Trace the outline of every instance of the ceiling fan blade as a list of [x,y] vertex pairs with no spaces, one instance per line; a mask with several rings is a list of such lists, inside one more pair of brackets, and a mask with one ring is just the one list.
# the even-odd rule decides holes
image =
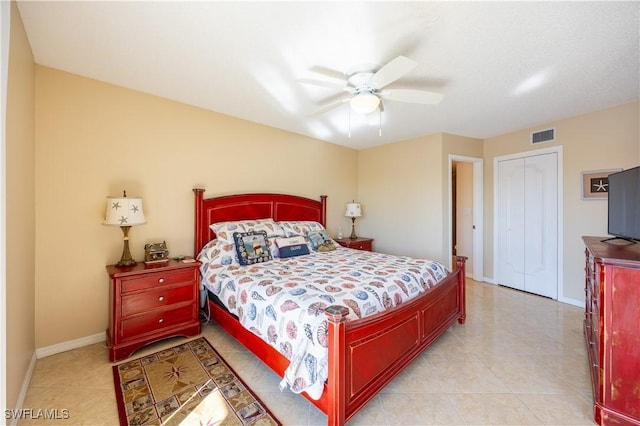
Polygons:
[[327,77],[335,80],[339,80],[346,81],[346,77],[344,73],[336,70],[325,67],[319,66],[314,66],[309,69],[313,72]]
[[318,80],[314,79],[302,78],[297,81],[302,83],[307,84],[324,87],[335,89],[345,90],[349,89],[346,82]]
[[403,56],[398,56],[379,69],[370,79],[369,84],[372,88],[377,89],[384,87],[400,78],[414,69],[417,64],[416,62]]
[[340,106],[350,101],[352,97],[346,97],[341,99],[334,102],[328,104],[310,114],[307,115],[309,116],[313,116],[317,115],[322,114]]
[[428,91],[408,89],[389,89],[379,92],[379,96],[384,99],[394,101],[411,103],[426,104],[424,105],[438,104],[442,100],[444,96],[438,93]]

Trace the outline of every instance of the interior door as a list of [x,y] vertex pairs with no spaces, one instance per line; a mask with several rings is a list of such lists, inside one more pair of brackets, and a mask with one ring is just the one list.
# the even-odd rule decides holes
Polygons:
[[497,202],[498,268],[497,283],[521,290],[557,299],[558,274],[558,191],[557,187],[558,173],[557,153],[546,153],[505,160],[498,162]]

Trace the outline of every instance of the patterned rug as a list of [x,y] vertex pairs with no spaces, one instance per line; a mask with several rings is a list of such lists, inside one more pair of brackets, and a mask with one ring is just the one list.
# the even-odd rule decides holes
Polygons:
[[136,359],[113,366],[113,373],[121,425],[139,426],[146,425],[240,425],[270,426],[281,424],[230,367],[205,338],[201,337],[192,341]]

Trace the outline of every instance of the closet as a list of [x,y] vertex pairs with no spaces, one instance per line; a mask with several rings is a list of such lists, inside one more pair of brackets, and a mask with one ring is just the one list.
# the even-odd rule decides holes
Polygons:
[[558,152],[532,152],[496,158],[496,242],[497,246],[496,261],[496,283],[506,286],[555,299],[558,297],[558,186]]

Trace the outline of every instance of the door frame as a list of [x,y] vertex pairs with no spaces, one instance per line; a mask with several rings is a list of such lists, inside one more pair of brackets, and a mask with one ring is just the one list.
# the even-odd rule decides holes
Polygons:
[[449,191],[448,198],[449,202],[448,209],[449,226],[448,233],[448,260],[450,269],[453,268],[452,262],[453,244],[453,187],[452,176],[453,162],[473,163],[473,222],[475,227],[473,237],[473,250],[472,259],[473,265],[471,278],[476,281],[484,281],[483,228],[483,158],[456,155],[450,154],[448,160],[448,185]]
[[498,200],[496,195],[498,192],[498,162],[552,153],[557,153],[557,223],[558,229],[557,250],[558,254],[557,281],[557,301],[565,301],[563,291],[563,240],[563,182],[564,178],[563,171],[563,149],[562,145],[538,149],[500,156],[494,157],[493,166],[493,217],[494,221],[493,228],[493,283],[498,285],[498,243],[498,220],[496,212],[498,211]]

